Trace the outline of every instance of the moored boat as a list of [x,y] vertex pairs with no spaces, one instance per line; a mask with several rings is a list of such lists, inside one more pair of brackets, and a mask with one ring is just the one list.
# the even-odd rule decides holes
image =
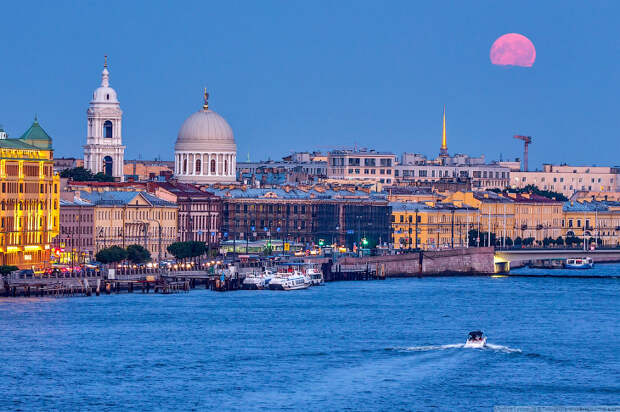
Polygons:
[[568,269],[589,269],[593,268],[594,264],[592,258],[588,257],[584,257],[586,258],[568,258],[566,261],[565,267]]
[[324,285],[324,279],[322,271],[316,266],[315,266],[310,265],[306,270],[306,275],[310,280],[311,284],[314,286],[320,286]]

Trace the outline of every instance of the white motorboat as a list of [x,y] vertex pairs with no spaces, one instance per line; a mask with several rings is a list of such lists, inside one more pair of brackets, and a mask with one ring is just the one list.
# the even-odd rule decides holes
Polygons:
[[291,272],[278,272],[270,281],[268,285],[269,289],[276,290],[289,290],[304,289],[310,286],[311,283],[308,280],[301,272],[295,270]]
[[290,290],[304,289],[310,287],[311,283],[308,278],[301,273],[297,272],[292,274],[293,275],[287,277],[282,283],[282,289],[287,291]]
[[260,274],[254,274],[254,273],[246,276],[242,284],[243,289],[248,289],[252,290],[259,289],[263,289],[265,281],[264,277]]
[[252,273],[246,276],[242,284],[243,289],[251,289],[253,290],[266,288],[271,280],[275,275],[273,271],[268,269],[264,269],[262,273]]
[[485,346],[487,338],[484,335],[482,331],[471,331],[473,332],[469,332],[468,338],[464,346],[466,348],[481,348]]
[[584,257],[586,258],[568,258],[566,261],[565,268],[570,269],[589,269],[593,268],[594,264],[592,258],[588,257]]
[[324,285],[324,279],[323,275],[321,271],[318,267],[314,266],[311,266],[306,269],[306,275],[310,280],[311,284],[314,286],[319,286]]

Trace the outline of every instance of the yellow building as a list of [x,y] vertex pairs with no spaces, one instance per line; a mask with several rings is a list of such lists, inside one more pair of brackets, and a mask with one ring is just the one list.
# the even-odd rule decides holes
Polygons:
[[467,247],[469,243],[469,231],[473,229],[479,212],[475,208],[460,207],[448,204],[440,204],[409,202],[391,202],[393,242],[395,249],[412,249],[419,248],[425,250],[433,250],[447,248]]
[[563,206],[563,215],[561,223],[561,231],[563,237],[576,237],[582,239],[585,237],[589,242],[594,242],[602,246],[617,247],[620,243],[620,202],[590,201],[592,202],[565,202]]
[[[514,202],[510,199],[504,197],[493,192],[455,192],[445,198],[442,202],[452,204],[456,206],[475,209],[477,214],[472,228],[480,233],[480,238],[475,240],[475,245],[487,246],[489,237],[484,235],[489,233],[494,234],[496,239],[501,245],[505,245],[505,240],[509,238],[513,241],[516,237],[515,224],[515,211]],[[487,238],[487,243],[482,245],[485,241]]]
[[59,177],[53,173],[53,159],[52,140],[35,119],[31,127],[18,139],[9,139],[4,131],[0,128],[0,265],[13,265],[23,268],[39,268],[49,265],[51,242],[58,233],[59,217]]
[[515,224],[515,235],[523,239],[532,238],[537,242],[542,242],[546,238],[550,238],[555,239],[562,235],[561,223],[563,215],[562,207],[563,202],[533,194],[523,193],[521,194],[509,193],[505,194],[514,202]]
[[177,224],[178,220],[178,206],[174,203],[162,199],[145,192],[132,191],[107,191],[101,192],[79,193],[79,199],[90,203],[94,206],[93,219],[92,242],[95,254],[100,250],[114,245],[126,247],[132,244],[140,244],[150,251],[152,258],[156,260],[169,257],[167,247],[178,240]]

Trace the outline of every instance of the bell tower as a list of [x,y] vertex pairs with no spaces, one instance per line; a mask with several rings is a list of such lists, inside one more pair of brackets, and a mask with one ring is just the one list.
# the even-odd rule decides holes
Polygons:
[[118,181],[123,181],[124,152],[125,148],[122,144],[122,113],[116,92],[109,84],[109,74],[106,55],[102,75],[101,85],[94,92],[87,111],[87,143],[84,147],[84,167],[95,174],[102,172]]

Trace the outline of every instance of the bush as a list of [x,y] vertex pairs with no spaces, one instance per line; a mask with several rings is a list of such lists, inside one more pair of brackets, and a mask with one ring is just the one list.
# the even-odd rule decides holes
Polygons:
[[137,244],[127,246],[127,259],[133,263],[138,264],[147,262],[151,260],[151,254],[147,249],[142,246]]

